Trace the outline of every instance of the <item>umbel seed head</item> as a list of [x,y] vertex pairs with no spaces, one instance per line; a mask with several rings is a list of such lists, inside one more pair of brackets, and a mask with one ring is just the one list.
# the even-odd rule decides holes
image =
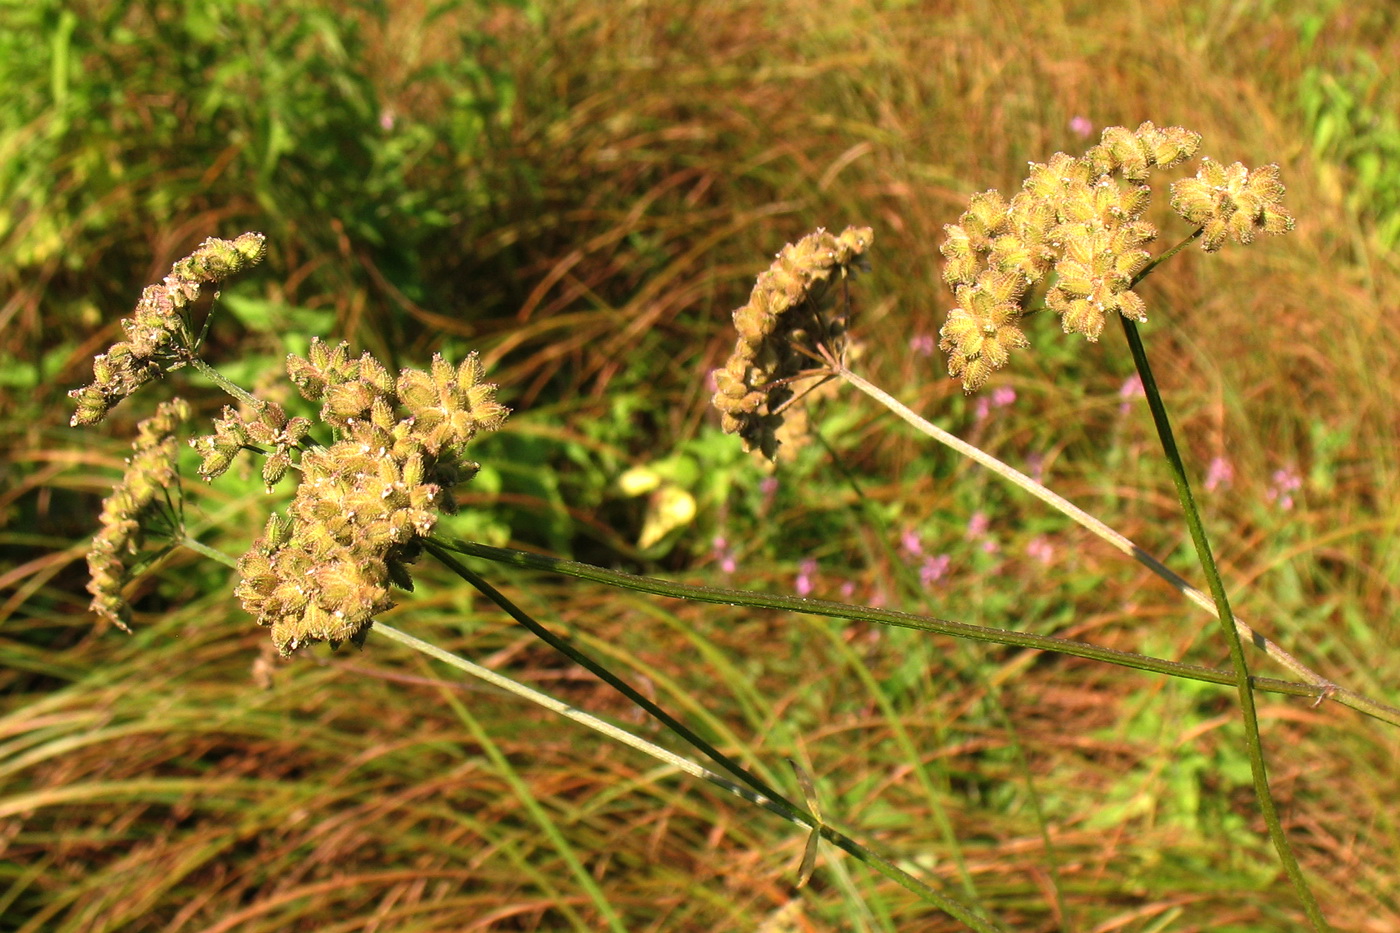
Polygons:
[[1172,186],[1172,208],[1185,219],[1203,228],[1201,241],[1204,251],[1217,251],[1227,239],[1242,244],[1252,243],[1256,233],[1281,234],[1294,228],[1294,218],[1280,203],[1285,189],[1279,178],[1279,167],[1272,163],[1249,171],[1241,162],[1226,166],[1206,158],[1195,178],[1181,180]]
[[209,237],[190,255],[174,263],[171,271],[160,284],[145,288],[132,316],[119,322],[127,338],[94,359],[94,382],[69,393],[77,405],[71,420],[73,426],[98,424],[114,406],[151,380],[185,363],[193,351],[184,312],[199,296],[202,286],[218,283],[260,261],[265,253],[265,237],[259,233],[244,233],[232,241]]
[[299,486],[285,518],[274,516],[254,546],[239,561],[240,582],[236,591],[246,610],[271,629],[273,641],[284,655],[315,642],[363,644],[375,616],[395,606],[389,587],[413,588],[408,566],[422,553],[422,539],[432,533],[439,514],[456,510],[451,487],[475,474],[478,466],[464,455],[470,442],[480,434],[500,428],[509,410],[495,400],[496,386],[482,381],[483,369],[476,353],[456,367],[435,355],[429,372],[407,369],[394,376],[370,353],[351,360],[345,344],[332,347],[314,340],[307,358],[289,356],[287,372],[306,398],[322,401],[321,420],[337,429],[339,440],[327,447],[305,445],[307,423],[269,405],[255,421],[237,421],[228,409],[216,435],[199,441],[221,462],[222,450],[245,437],[269,454],[264,476],[270,485],[290,468],[292,454],[300,450]]
[[838,359],[846,343],[845,319],[836,312],[832,285],[854,273],[874,238],[871,228],[847,227],[838,237],[821,229],[782,249],[769,269],[760,275],[747,303],[732,313],[739,340],[726,364],[712,373],[717,389],[711,401],[721,411],[723,431],[740,435],[746,450],[758,449],[769,460],[775,459],[785,431],[791,428],[785,408],[794,397],[792,382],[818,365],[822,349]]
[[128,632],[132,609],[122,593],[131,578],[129,558],[140,550],[145,526],[152,513],[166,507],[168,490],[176,483],[177,430],[190,416],[190,406],[183,399],[175,398],[158,406],[155,414],[138,424],[138,435],[124,475],[102,505],[99,531],[95,536],[87,556],[89,575],[88,591],[93,595],[90,609],[101,618]]
[[[949,375],[961,378],[965,392],[975,391],[1010,360],[1010,351],[1029,346],[1018,321],[1026,314],[1025,300],[1035,284],[1054,272],[1054,284],[1045,292],[1044,305],[1059,315],[1063,331],[1097,341],[1110,314],[1138,322],[1146,321],[1146,305],[1133,288],[1152,260],[1144,246],[1157,238],[1156,228],[1142,219],[1152,194],[1146,183],[1152,171],[1167,168],[1195,154],[1201,136],[1180,127],[1158,127],[1146,121],[1133,131],[1118,126],[1104,129],[1100,142],[1079,159],[1059,152],[1045,164],[1033,163],[1020,192],[1008,202],[996,190],[975,194],[958,223],[945,226],[944,277],[958,300],[940,331],[940,346],[948,355]],[[1172,208],[1202,229],[1202,245],[1208,252],[1219,248],[1226,239],[1248,244],[1258,230],[1278,234],[1292,228],[1293,219],[1279,203],[1283,193],[1276,165],[1248,171],[1238,163],[1227,168],[1206,158],[1198,175],[1173,185]]]

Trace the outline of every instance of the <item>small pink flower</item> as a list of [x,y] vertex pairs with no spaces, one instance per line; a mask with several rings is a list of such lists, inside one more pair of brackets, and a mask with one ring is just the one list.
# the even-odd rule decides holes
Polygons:
[[989,397],[984,395],[979,397],[974,408],[974,419],[978,422],[985,420],[992,410],[1009,406],[1016,401],[1016,394],[1014,389],[1005,386],[996,388]]
[[919,333],[910,338],[909,343],[909,349],[914,353],[920,356],[927,357],[931,357],[936,349],[936,344],[932,335],[930,334]]
[[1269,501],[1277,503],[1281,510],[1291,510],[1295,503],[1292,494],[1302,487],[1302,477],[1289,469],[1281,469],[1274,472],[1272,476],[1273,484],[1266,492],[1266,497]]
[[1045,536],[1037,536],[1027,543],[1027,552],[1029,556],[1039,561],[1044,565],[1049,565],[1053,561],[1055,554],[1055,548]]
[[733,574],[737,568],[737,560],[733,549],[722,535],[716,535],[712,542],[711,556],[719,565],[722,572],[726,574]]
[[778,479],[774,476],[768,476],[761,480],[759,488],[761,495],[760,511],[766,513],[772,508],[779,486]]
[[1119,397],[1123,400],[1120,406],[1120,414],[1127,414],[1131,409],[1131,399],[1138,397],[1145,397],[1145,391],[1139,375],[1135,373],[1122,383],[1119,392]]
[[978,511],[970,518],[965,534],[966,541],[975,542],[980,541],[981,550],[985,553],[990,554],[997,553],[1000,549],[998,542],[989,535],[990,520],[984,512]]
[[1033,453],[1027,457],[1027,475],[1036,482],[1043,484],[1045,463],[1043,455],[1037,453]]
[[921,566],[919,572],[921,583],[927,588],[945,576],[950,568],[951,562],[950,556],[946,554],[941,554],[935,557],[928,557]]
[[922,548],[921,537],[918,532],[912,529],[907,529],[901,536],[900,547],[906,557],[922,556]]
[[1210,461],[1204,483],[1204,487],[1207,492],[1212,492],[1219,488],[1228,488],[1233,484],[1234,470],[1232,465],[1226,458],[1218,456]]
[[817,561],[809,558],[802,561],[799,567],[799,573],[795,582],[795,590],[800,597],[807,597],[814,591],[814,582],[813,578],[817,570]]
[[1093,124],[1088,118],[1078,114],[1069,121],[1069,130],[1082,139],[1088,139],[1093,133]]

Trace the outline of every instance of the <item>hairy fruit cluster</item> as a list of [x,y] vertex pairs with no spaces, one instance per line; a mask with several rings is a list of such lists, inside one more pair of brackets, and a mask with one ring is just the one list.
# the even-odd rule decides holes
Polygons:
[[[352,360],[344,343],[333,348],[314,340],[307,357],[288,356],[288,374],[306,398],[322,401],[321,420],[335,428],[339,439],[328,446],[305,445],[305,426],[276,409],[269,419],[267,407],[256,420],[242,421],[228,408],[216,434],[193,442],[205,455],[200,472],[209,479],[226,469],[239,448],[256,444],[270,455],[267,462],[277,476],[288,469],[292,449],[304,448],[299,459],[300,482],[286,517],[274,514],[251,549],[238,562],[241,581],[236,590],[246,610],[271,629],[274,643],[284,655],[315,642],[362,644],[376,615],[394,606],[388,587],[413,588],[408,567],[418,556],[440,513],[456,511],[452,487],[474,476],[480,466],[465,457],[467,445],[480,433],[499,429],[509,411],[495,400],[496,386],[483,382],[480,360],[474,353],[456,368],[436,355],[428,372],[406,369],[394,376],[369,353]],[[264,480],[276,481],[265,469]]]
[[757,449],[771,461],[784,441],[791,443],[801,422],[786,423],[786,407],[795,396],[793,383],[820,361],[822,350],[839,356],[846,340],[845,318],[836,312],[832,285],[852,273],[873,240],[872,229],[849,227],[837,237],[821,229],[782,249],[771,267],[760,275],[747,303],[732,313],[739,340],[725,365],[712,373],[717,388],[712,401],[722,414],[723,431],[740,435],[746,450]]
[[[1142,219],[1152,193],[1145,183],[1152,170],[1168,168],[1192,156],[1199,146],[1199,135],[1179,127],[1160,128],[1146,121],[1133,132],[1121,127],[1105,128],[1100,142],[1079,159],[1059,152],[1046,163],[1033,163],[1021,190],[1008,203],[996,189],[976,194],[957,224],[945,225],[944,275],[957,301],[940,332],[940,346],[948,355],[949,375],[961,378],[965,392],[973,392],[1008,361],[1011,351],[1030,345],[1020,326],[1029,292],[1041,279],[1054,275],[1043,302],[1059,315],[1063,331],[1097,341],[1110,314],[1141,323],[1146,319],[1145,303],[1133,288],[1152,261],[1144,247],[1157,237],[1156,227]],[[1206,159],[1198,176],[1173,185],[1173,209],[1202,228],[1204,249],[1217,250],[1227,236],[1243,244],[1251,241],[1256,230],[1279,234],[1292,227],[1292,219],[1279,204],[1283,191],[1275,165],[1248,172],[1239,163],[1226,168]]]
[[87,589],[93,596],[91,611],[125,631],[130,631],[131,608],[123,595],[123,589],[130,578],[129,557],[140,550],[146,528],[155,512],[167,506],[167,492],[175,483],[178,447],[177,428],[191,416],[190,406],[183,399],[176,398],[158,406],[154,415],[138,424],[138,435],[123,477],[103,503],[97,532],[88,553],[89,581]]
[[265,237],[259,233],[245,233],[233,240],[208,238],[189,256],[178,261],[160,284],[147,286],[131,317],[120,320],[126,338],[94,358],[94,382],[69,393],[77,405],[71,420],[73,427],[98,424],[117,403],[166,371],[183,365],[194,343],[184,311],[197,300],[204,285],[217,283],[259,262],[265,253]]

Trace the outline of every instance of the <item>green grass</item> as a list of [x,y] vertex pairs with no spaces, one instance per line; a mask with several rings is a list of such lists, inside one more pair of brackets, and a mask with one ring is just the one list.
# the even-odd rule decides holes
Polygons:
[[[822,430],[867,499],[865,505],[817,446],[763,490],[764,473],[716,433],[704,378],[733,343],[728,317],[781,246],[818,226],[873,225],[873,270],[855,285],[861,370],[921,411],[1024,470],[1037,457],[1048,483],[1197,580],[1143,402],[1119,408],[1131,361],[1115,331],[1092,347],[1034,321],[1033,348],[997,377],[1018,399],[984,420],[911,336],[936,333],[948,306],[936,244],[976,190],[1014,187],[1029,161],[1086,148],[1069,123],[1186,125],[1216,159],[1280,163],[1296,231],[1211,257],[1189,249],[1149,280],[1147,340],[1237,610],[1317,669],[1352,688],[1395,701],[1400,347],[1393,321],[1400,275],[1393,251],[1397,181],[1381,169],[1394,144],[1394,83],[1376,79],[1397,46],[1396,14],[1384,0],[1288,10],[1220,3],[1085,5],[792,2],[472,4],[257,4],[226,1],[183,15],[178,4],[33,4],[0,10],[0,336],[0,686],[0,930],[598,930],[812,929],[953,930],[957,924],[828,846],[808,887],[795,889],[802,830],[371,636],[364,652],[311,650],[286,664],[232,598],[230,573],[183,552],[140,586],[135,636],[96,630],[86,609],[84,549],[142,403],[124,402],[112,430],[71,431],[67,399],[145,285],[205,236],[266,231],[268,263],[231,285],[210,355],[252,386],[315,333],[349,340],[403,366],[479,348],[515,414],[501,435],[472,448],[488,472],[465,488],[454,534],[685,579],[790,592],[804,558],[818,560],[814,596],[874,603],[1217,665],[1226,661],[1214,624],[1081,530],[967,464],[922,444],[854,393],[826,406]],[[785,756],[808,762],[827,818],[1013,930],[1288,930],[1303,922],[1256,812],[1231,691],[1064,658],[780,613],[690,604],[481,566],[526,609],[608,662],[725,751],[795,795]],[[1400,837],[1390,728],[1329,704],[1265,696],[1260,715],[1276,798],[1325,914],[1342,931],[1400,925]],[[385,620],[669,745],[659,727],[425,561],[414,594]],[[680,452],[691,459],[697,521],[658,553],[635,548],[645,506],[614,487],[623,470]],[[237,554],[259,530],[270,502],[256,479],[232,477],[190,495],[203,540]],[[924,589],[898,563],[903,531],[951,560],[946,577]],[[1278,469],[1304,477],[1291,511],[1267,499]],[[1233,462],[1234,484],[1207,494],[1199,485],[1214,456]],[[965,539],[975,512],[989,515],[995,555]],[[726,576],[710,552],[717,532],[733,546],[739,567]],[[1168,243],[1186,232],[1158,197],[1154,217]],[[1047,563],[1027,550],[1037,537],[1054,545]],[[1055,845],[1046,853],[1033,799]]]

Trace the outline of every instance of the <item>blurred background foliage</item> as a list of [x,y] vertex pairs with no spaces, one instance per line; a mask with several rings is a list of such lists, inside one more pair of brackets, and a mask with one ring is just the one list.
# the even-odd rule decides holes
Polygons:
[[[225,289],[207,356],[244,384],[284,397],[280,361],[316,336],[347,340],[400,367],[480,349],[515,416],[476,450],[484,465],[449,532],[639,570],[889,605],[1217,664],[1225,659],[1213,625],[1075,529],[848,396],[819,411],[820,443],[771,476],[717,432],[706,377],[733,343],[727,318],[780,247],[817,227],[874,226],[873,270],[855,282],[857,368],[922,412],[1030,472],[1191,574],[1190,552],[1122,344],[1064,339],[1054,321],[1032,321],[1034,346],[992,384],[1015,393],[965,400],[929,348],[949,304],[936,245],[976,190],[1017,187],[1028,162],[1087,148],[1105,125],[1179,124],[1200,132],[1212,159],[1280,164],[1296,232],[1211,257],[1187,250],[1147,282],[1147,338],[1243,616],[1337,681],[1395,702],[1400,312],[1400,14],[1390,1],[1092,3],[809,0],[365,0],[69,0],[0,3],[0,652],[0,930],[953,929],[904,893],[830,853],[809,888],[793,889],[801,834],[585,734],[386,647],[279,662],[232,598],[226,570],[177,552],[138,587],[136,636],[94,631],[83,590],[85,542],[150,397],[124,402],[104,430],[70,430],[68,400],[141,292],[207,235],[268,234],[268,261]],[[1300,923],[1256,816],[1229,693],[1086,664],[829,622],[676,604],[487,569],[527,605],[780,783],[785,755],[809,760],[827,815],[1019,929],[1292,930]],[[1400,926],[1394,732],[1331,706],[1269,701],[1262,709],[1278,798],[1326,910],[1341,930]],[[654,727],[427,565],[392,621],[657,738]],[[279,499],[249,475],[186,490],[187,519],[205,542],[238,554]],[[659,491],[681,488],[699,504],[694,521],[640,544]],[[1165,247],[1186,233],[1159,193],[1153,208]],[[170,379],[210,415],[223,403],[195,381]],[[638,467],[660,485],[633,497],[618,482]],[[1203,484],[1212,461],[1229,464],[1230,481]]]

